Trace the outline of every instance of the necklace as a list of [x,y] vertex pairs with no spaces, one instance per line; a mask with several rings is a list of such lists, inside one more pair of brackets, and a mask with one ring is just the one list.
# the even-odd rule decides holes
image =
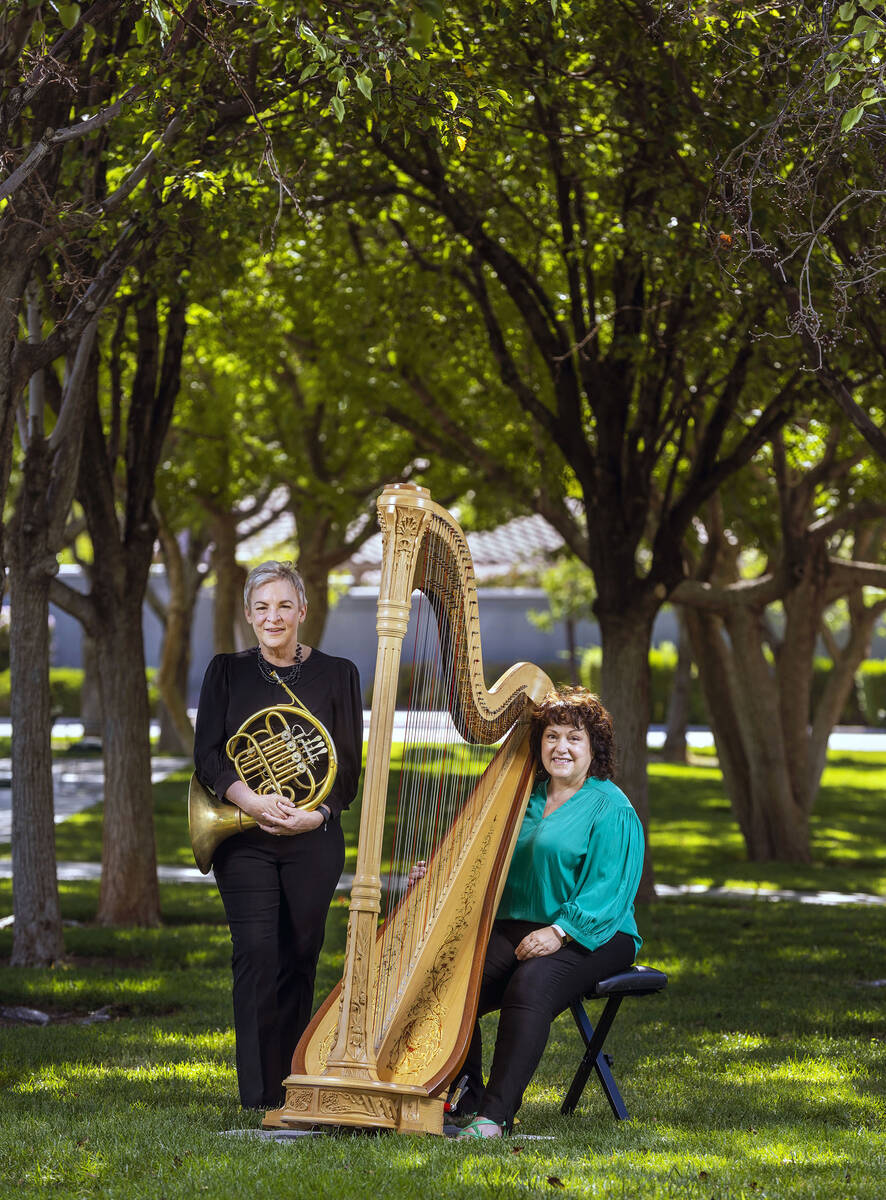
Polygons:
[[302,667],[302,647],[298,642],[296,650],[294,663],[287,667],[277,667],[270,664],[264,658],[259,647],[255,646],[259,670],[264,679],[270,683],[279,683],[285,686],[289,684],[294,686],[298,681]]

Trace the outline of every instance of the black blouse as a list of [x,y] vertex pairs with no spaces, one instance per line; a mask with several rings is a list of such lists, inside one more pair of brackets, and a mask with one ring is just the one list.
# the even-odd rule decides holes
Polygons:
[[[224,749],[228,740],[248,718],[264,708],[291,703],[285,691],[276,683],[265,680],[259,670],[256,647],[242,652],[217,655],[210,661],[203,680],[196,719],[194,759],[198,778],[220,798],[239,777]],[[336,816],[352,802],[356,794],[361,766],[363,734],[362,702],[358,670],[352,661],[313,650],[303,663],[297,686],[289,688],[313,716],[326,727],[335,745],[338,762],[336,780],[324,802]]]

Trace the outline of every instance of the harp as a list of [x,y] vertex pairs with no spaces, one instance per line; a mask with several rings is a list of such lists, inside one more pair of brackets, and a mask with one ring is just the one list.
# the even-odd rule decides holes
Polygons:
[[[466,1054],[472,1031],[486,945],[532,782],[529,727],[532,710],[552,686],[545,672],[528,663],[517,663],[487,690],[482,666],[475,579],[469,550],[457,522],[421,487],[392,484],[377,501],[383,552],[377,616],[378,645],[355,877],[351,895],[343,978],[317,1012],[296,1048],[283,1106],[265,1115],[265,1129],[326,1125],[442,1133],[444,1095]],[[445,733],[427,728],[440,702],[413,680],[411,701],[417,712],[406,719],[396,844],[392,852],[386,918],[379,929],[382,894],[381,869],[398,681],[414,590],[426,615],[432,654],[415,656],[445,695]],[[411,886],[403,882],[411,861],[426,859],[427,874]],[[478,774],[470,755],[492,761]]]

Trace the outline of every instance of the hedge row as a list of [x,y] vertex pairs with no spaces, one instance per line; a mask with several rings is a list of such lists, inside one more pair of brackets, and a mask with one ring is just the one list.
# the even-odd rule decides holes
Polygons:
[[[80,695],[83,683],[83,668],[50,668],[50,694],[51,714],[54,719],[79,719],[81,712]],[[7,718],[11,715],[10,702],[10,669],[0,670],[0,718]],[[153,681],[157,670],[151,667],[147,672],[149,692],[149,705],[152,716],[156,715],[157,697]]]
[[[850,695],[838,721],[842,725],[886,726],[886,661],[872,659],[863,663],[856,676],[856,687]],[[666,722],[668,704],[677,660],[677,650],[671,643],[664,643],[659,647],[650,651],[650,723],[661,725]],[[593,647],[583,652],[581,675],[582,685],[599,692],[602,654],[600,647]],[[707,725],[709,721],[696,668],[693,663],[693,674],[690,695],[689,723],[693,725]],[[816,704],[825,686],[832,667],[830,659],[816,658],[813,669],[812,708]]]
[[[80,696],[84,671],[80,668],[50,668],[50,679],[51,710],[53,718],[64,718],[77,719],[80,714]],[[0,717],[8,718],[10,714],[10,669],[0,670]]]
[[[841,715],[839,724],[886,727],[886,660],[869,660],[862,664],[856,678],[856,687]],[[650,651],[651,709],[650,720],[652,724],[664,724],[677,660],[676,648],[666,643]],[[76,719],[80,716],[80,693],[84,672],[78,668],[52,668],[50,674],[52,717]],[[580,669],[581,683],[595,692],[600,690],[601,649],[594,647],[583,651]],[[707,725],[708,719],[697,675],[694,667],[690,698],[690,725]],[[813,684],[813,705],[824,687],[831,667],[828,659],[815,660]],[[570,683],[568,664],[563,658],[541,665],[557,685]],[[10,716],[10,671],[0,671],[0,718]],[[397,698],[398,707],[406,707],[409,701],[411,669],[405,665],[401,667]],[[507,667],[503,664],[488,664],[486,674],[487,682],[493,682]],[[372,690],[371,684],[364,695],[367,708],[371,704]],[[151,687],[152,711],[155,698]]]

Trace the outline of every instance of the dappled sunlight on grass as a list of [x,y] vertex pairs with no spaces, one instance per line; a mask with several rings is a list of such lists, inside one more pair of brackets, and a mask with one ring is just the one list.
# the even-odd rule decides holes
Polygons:
[[151,1065],[139,1064],[128,1067],[79,1063],[63,1068],[50,1068],[38,1072],[26,1082],[12,1088],[23,1095],[32,1092],[61,1093],[80,1087],[93,1087],[109,1088],[119,1092],[121,1083],[135,1084],[140,1087],[174,1081],[201,1086],[218,1085],[220,1070],[227,1078],[225,1083],[230,1083],[231,1071],[214,1060],[201,1058],[176,1061],[165,1060]]
[[811,819],[812,864],[747,863],[744,842],[730,808],[718,769],[652,762],[649,766],[651,827],[650,841],[658,879],[665,884],[692,883],[713,887],[754,885],[769,888],[800,888],[883,893],[886,889],[886,816],[880,799],[886,786],[886,755],[862,753],[831,758]]
[[153,1040],[157,1047],[164,1051],[173,1048],[177,1051],[198,1052],[205,1055],[230,1055],[234,1046],[234,1037],[232,1029],[198,1033],[179,1031],[157,1031]]
[[[202,1193],[219,1200],[311,1194],[343,1200],[400,1200],[426,1194],[437,1200],[514,1200],[559,1194],[617,1200],[879,1200],[886,1194],[886,992],[866,985],[885,976],[886,912],[881,908],[818,908],[756,901],[671,898],[638,908],[643,961],[667,971],[670,985],[661,995],[624,1003],[606,1045],[632,1120],[617,1123],[593,1074],[575,1114],[562,1119],[558,1109],[583,1047],[569,1013],[559,1016],[512,1138],[491,1145],[344,1133],[280,1143],[249,1136],[219,1137],[220,1130],[257,1130],[261,1114],[241,1112],[237,1104],[230,984],[230,941],[216,889],[208,885],[162,886],[162,929],[102,929],[88,923],[65,927],[67,960],[52,970],[13,970],[0,960],[0,991],[6,1004],[23,1004],[51,1013],[46,1027],[6,1024],[0,1030],[0,1195],[26,1200],[104,1196],[128,1200],[191,1200]],[[666,882],[741,883],[871,890],[886,869],[879,866],[884,837],[886,754],[873,764],[855,756],[831,767],[813,827],[817,855],[840,856],[840,868],[821,857],[810,867],[743,863],[743,848],[716,769],[652,766],[653,849],[659,878]],[[317,984],[317,1004],[340,976],[348,900],[339,894],[330,910]],[[168,862],[187,850],[183,804],[184,773],[158,800]],[[63,884],[61,892],[65,918],[87,923],[95,918],[98,884]],[[352,852],[360,813],[357,806],[344,817]],[[487,1056],[493,1042],[495,1016],[483,1021]],[[12,911],[9,881],[0,881],[0,904]],[[10,954],[11,930],[0,931],[0,954]],[[109,1019],[85,1025],[79,1019],[100,1009]],[[595,1021],[603,1006],[588,1004]]]

